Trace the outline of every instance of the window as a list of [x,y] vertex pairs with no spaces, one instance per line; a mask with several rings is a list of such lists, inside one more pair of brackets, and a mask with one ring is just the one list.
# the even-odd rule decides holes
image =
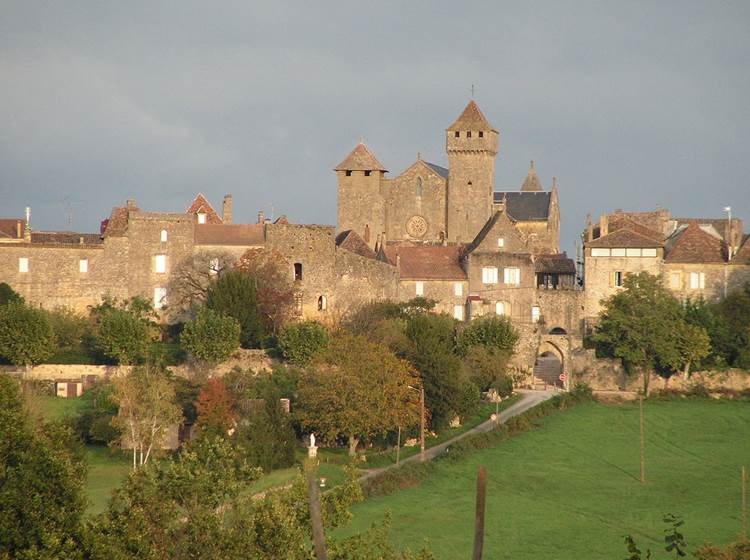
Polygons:
[[540,307],[538,306],[532,306],[531,309],[531,319],[532,323],[538,323],[540,319]]
[[458,282],[454,283],[454,296],[458,296],[459,297],[463,295],[463,285],[461,282]]
[[505,238],[501,237],[497,239],[497,246],[501,248],[504,247],[504,239]]
[[615,248],[611,249],[611,256],[616,257],[625,257],[626,255],[626,249],[624,248]]
[[460,321],[464,321],[464,306],[462,305],[454,305],[453,314],[454,318]]
[[347,177],[352,175],[352,171],[350,170],[346,170],[345,172],[345,176],[347,176]]
[[302,279],[303,270],[302,263],[294,263],[294,280],[297,281],[301,281]]
[[423,182],[421,177],[417,177],[416,196],[420,199],[423,195]]
[[641,249],[639,248],[627,248],[626,251],[626,256],[629,257],[640,257],[641,255]]
[[162,242],[166,242],[168,238],[168,234],[167,230],[161,230],[160,235],[160,241]]
[[495,307],[495,311],[496,315],[503,316],[509,314],[508,311],[508,307],[506,303],[504,302],[496,302]]
[[690,289],[705,289],[705,275],[703,272],[697,273],[699,272],[690,272]]
[[479,138],[483,138],[483,131],[479,131],[478,134]]
[[197,215],[199,224],[205,224],[206,222],[206,214],[204,213],[198,213]]
[[454,135],[455,138],[459,138],[460,136],[460,132],[455,130]]
[[520,284],[520,269],[514,267],[504,268],[504,283],[507,284],[517,285]]
[[670,288],[675,289],[680,289],[682,282],[682,276],[680,272],[670,272]]
[[482,267],[482,280],[483,284],[497,284],[498,280],[498,269],[495,267]]
[[364,172],[364,176],[368,176],[368,178],[371,174],[371,171],[369,170],[365,170]]
[[472,137],[471,132],[472,131],[467,131],[466,136],[467,138],[471,138]]
[[220,262],[219,258],[210,258],[209,261],[209,274],[211,275],[217,275],[220,269]]
[[79,262],[79,272],[82,273],[87,273],[88,271],[88,260],[86,259],[80,259]]
[[594,257],[606,257],[610,256],[610,249],[606,248],[592,248],[591,251],[591,256]]
[[415,282],[415,292],[417,296],[423,296],[424,294],[424,282],[420,281],[416,281],[418,282]]
[[622,271],[614,271],[612,277],[612,283],[614,287],[622,287],[623,285],[623,279],[624,275]]
[[166,288],[160,287],[156,287],[158,288],[154,288],[154,302],[153,304],[155,309],[161,309],[165,307],[166,303]]
[[325,311],[327,307],[327,298],[323,295],[321,295],[318,299],[318,310],[321,311]]
[[657,255],[657,249],[655,248],[646,248],[642,249],[642,256],[645,257],[656,257]]
[[166,273],[166,255],[155,255],[155,273]]
[[23,273],[27,273],[29,270],[29,259],[25,257],[21,257],[18,261],[18,268],[19,272]]

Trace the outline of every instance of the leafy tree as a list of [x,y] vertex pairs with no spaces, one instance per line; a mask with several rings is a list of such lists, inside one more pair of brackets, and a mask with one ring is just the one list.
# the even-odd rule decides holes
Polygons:
[[87,361],[90,357],[87,345],[92,334],[92,326],[88,318],[69,308],[60,307],[48,312],[48,319],[56,340],[58,349],[55,360],[60,359],[65,363],[81,363],[73,361],[83,359]]
[[13,301],[4,305],[0,305],[0,357],[8,360],[11,364],[24,365],[39,363],[47,359],[55,352],[55,339],[47,315],[43,310],[27,306],[23,302]]
[[219,314],[211,309],[202,309],[194,321],[186,323],[180,337],[180,341],[185,350],[198,359],[209,364],[219,363],[227,359],[240,345],[240,325],[234,317]]
[[671,370],[676,372],[681,370],[685,379],[688,380],[691,365],[697,363],[702,359],[709,355],[711,349],[709,336],[705,329],[701,327],[693,325],[683,321],[676,328],[675,336],[676,340],[676,360],[669,364]]
[[8,283],[2,282],[0,285],[0,305],[13,302],[20,303],[24,303],[24,298],[14,290],[12,288]]
[[638,274],[628,274],[623,283],[625,288],[604,301],[600,320],[593,338],[600,351],[620,359],[628,372],[642,374],[644,393],[648,394],[648,382],[651,371],[660,367],[680,362],[676,334],[678,328],[684,321],[683,307],[664,286],[660,277],[643,272]]
[[509,317],[493,315],[489,315],[473,320],[464,327],[457,338],[457,346],[460,354],[466,355],[471,347],[482,346],[493,352],[502,354],[509,358],[513,353],[519,338],[519,334],[512,325]]
[[102,355],[120,364],[133,364],[141,362],[146,356],[151,338],[148,325],[133,313],[124,309],[114,308],[100,314],[94,336],[95,347]]
[[362,336],[341,333],[334,336],[328,346],[319,353],[309,370],[302,375],[298,390],[299,420],[306,429],[321,433],[324,438],[331,441],[343,435],[349,439],[349,455],[354,455],[360,439],[387,433],[400,425],[404,426],[415,425],[419,420],[418,393],[409,387],[419,383],[409,364],[395,357],[387,348],[370,342]]
[[512,391],[512,381],[506,373],[510,356],[503,352],[495,351],[483,345],[476,345],[468,348],[466,355],[463,361],[467,376],[480,390],[485,391],[492,387],[496,388],[501,396],[508,396]]
[[291,318],[295,302],[295,291],[289,263],[282,254],[275,250],[261,249],[250,249],[237,261],[236,268],[247,274],[253,281],[257,295],[258,306],[266,331],[274,335],[278,333],[283,324]]
[[197,423],[202,429],[224,436],[235,424],[234,400],[221,379],[214,378],[209,380],[200,392],[196,401]]
[[230,270],[235,260],[230,253],[222,251],[202,251],[188,257],[178,264],[174,272],[169,286],[170,300],[174,308],[180,312],[188,312],[198,308],[204,304],[210,287],[215,280],[226,271]]
[[168,430],[182,420],[181,410],[175,403],[175,389],[165,371],[151,364],[135,367],[130,374],[115,378],[112,399],[119,407],[119,413],[113,420],[113,425],[121,431],[121,444],[123,448],[132,447],[134,469],[147,463],[154,448],[159,448],[165,440]]
[[23,402],[17,382],[6,375],[0,375],[0,479],[0,557],[26,559],[81,558],[82,518],[86,506],[83,491],[85,476],[85,465],[75,447],[72,431],[60,425],[43,423],[34,428],[23,408]]
[[285,326],[280,333],[278,339],[278,346],[284,358],[293,364],[303,366],[307,364],[316,352],[328,343],[330,337],[327,329],[320,323],[313,321],[305,321],[307,322],[295,323]]
[[112,401],[112,395],[114,388],[111,382],[100,382],[86,391],[81,399],[85,400],[88,404],[79,414],[75,421],[75,428],[81,440],[87,443],[108,445],[120,436],[119,430],[112,425],[112,421],[117,413],[117,407]]
[[236,319],[240,326],[240,342],[243,348],[252,348],[259,347],[265,334],[259,308],[256,287],[254,281],[244,272],[237,270],[228,270],[219,276],[218,280],[211,285],[208,291],[206,299],[206,307],[216,312]]
[[376,325],[382,321],[394,319],[406,320],[412,315],[430,312],[434,307],[437,301],[418,297],[406,302],[396,302],[388,300],[367,303],[357,308],[346,317],[343,324],[345,328],[357,334],[370,335]]

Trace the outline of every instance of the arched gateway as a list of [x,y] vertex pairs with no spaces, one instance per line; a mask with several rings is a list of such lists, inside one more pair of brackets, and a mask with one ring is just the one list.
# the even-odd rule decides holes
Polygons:
[[566,388],[566,383],[561,380],[560,376],[565,370],[566,363],[565,358],[565,354],[561,348],[556,344],[547,340],[543,340],[540,344],[537,351],[537,356],[534,367],[534,375],[538,380],[543,381],[547,384],[556,386],[562,388]]

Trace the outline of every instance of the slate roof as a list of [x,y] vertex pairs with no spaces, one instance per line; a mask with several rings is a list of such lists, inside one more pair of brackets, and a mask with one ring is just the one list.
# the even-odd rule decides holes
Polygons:
[[223,220],[218,214],[202,193],[198,193],[194,200],[186,211],[187,214],[191,214],[206,213],[206,224],[222,224]]
[[543,189],[535,169],[534,161],[532,160],[530,163],[530,168],[521,188],[521,191],[526,192],[534,192],[543,191]]
[[4,238],[19,239],[17,232],[18,222],[21,222],[21,239],[23,236],[26,223],[24,219],[16,218],[10,218],[8,219],[0,219],[0,238]]
[[439,175],[445,179],[447,180],[449,176],[449,170],[446,168],[425,161],[424,163],[433,170]]
[[501,191],[494,193],[494,202],[499,203],[506,197],[506,210],[510,218],[516,221],[546,221],[549,217],[549,209],[551,197],[551,193],[542,191],[538,192],[528,191],[523,192],[513,191]]
[[447,131],[466,130],[491,130],[497,132],[485,117],[473,99],[467,105],[459,117],[448,127]]
[[84,244],[101,244],[103,241],[101,235],[88,233],[66,232],[31,232],[31,242],[41,244],[54,244],[77,245],[81,244],[82,239]]
[[706,231],[696,222],[692,222],[685,227],[675,233],[667,242],[667,253],[665,257],[665,262],[682,263],[721,263],[726,262],[727,254],[726,245],[722,239]]
[[586,247],[601,248],[657,248],[663,246],[662,242],[651,237],[636,232],[629,229],[623,228],[593,240],[586,243]]
[[465,254],[471,253],[481,244],[488,234],[493,228],[503,214],[503,212],[495,211],[492,216],[485,224],[480,231],[475,237],[470,244],[466,245]]
[[357,254],[364,257],[375,259],[376,255],[375,253],[359,235],[359,234],[352,230],[345,230],[338,234],[335,241],[337,246],[341,248]]
[[387,171],[370,150],[364,143],[360,142],[355,147],[343,161],[334,168],[335,171],[358,170],[374,170],[386,172]]
[[566,254],[562,253],[563,254],[540,255],[536,257],[535,264],[535,272],[544,273],[551,273],[575,275],[576,271],[575,263],[572,259],[568,258]]
[[465,280],[467,276],[460,264],[460,260],[463,250],[463,245],[453,245],[449,246],[388,246],[384,250],[389,262],[395,265],[398,259],[400,270],[401,279],[424,280]]
[[199,245],[225,245],[256,246],[265,244],[264,224],[197,224],[195,227],[195,242]]

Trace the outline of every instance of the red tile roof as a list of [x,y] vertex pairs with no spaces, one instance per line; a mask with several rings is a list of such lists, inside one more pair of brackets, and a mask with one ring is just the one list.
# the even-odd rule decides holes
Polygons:
[[[614,214],[609,216],[608,221],[608,229],[610,233],[622,229],[626,229],[657,240],[663,240],[663,234],[661,229],[655,230],[632,219],[629,215]],[[652,224],[648,221],[645,221],[645,223]]]
[[387,171],[365,144],[360,142],[349,154],[343,161],[333,169],[337,171],[356,170],[360,170],[369,171],[367,170]]
[[374,259],[376,258],[376,254],[356,232],[352,230],[347,230],[340,233],[336,238],[336,243],[338,247],[360,255],[361,256]]
[[102,244],[102,238],[100,234],[69,232],[31,232],[31,242],[39,244],[62,244],[66,245],[95,244]]
[[561,254],[540,255],[535,258],[535,272],[546,273],[552,273],[574,275],[576,274],[575,262],[564,253]]
[[186,213],[191,214],[206,213],[206,224],[222,224],[223,220],[218,214],[202,193],[198,193],[188,209],[187,208]]
[[596,248],[645,248],[656,248],[664,246],[661,241],[634,231],[623,228],[615,231],[609,234],[587,242],[585,246]]
[[471,100],[456,121],[448,127],[447,131],[478,130],[495,130],[485,117],[474,100]]
[[4,238],[19,239],[18,232],[18,224],[20,221],[21,227],[21,233],[20,238],[23,238],[25,227],[25,220],[18,218],[11,218],[9,219],[0,219],[0,238]]
[[460,258],[463,252],[463,246],[458,245],[450,246],[393,246],[384,248],[386,255],[392,264],[399,263],[401,279],[428,280],[465,280],[467,276],[460,263]]
[[732,261],[733,263],[742,264],[750,264],[750,234],[745,237],[744,243],[740,247],[736,254],[733,256]]
[[201,224],[195,226],[195,243],[201,245],[225,245],[256,246],[265,244],[264,224]]
[[113,207],[109,220],[105,220],[106,224],[103,234],[106,236],[120,236],[124,234],[127,229],[128,221],[128,209],[125,207]]
[[696,222],[692,222],[680,231],[675,233],[668,244],[668,251],[665,258],[665,262],[684,263],[721,263],[726,262],[727,253],[725,244],[723,240],[705,231]]

